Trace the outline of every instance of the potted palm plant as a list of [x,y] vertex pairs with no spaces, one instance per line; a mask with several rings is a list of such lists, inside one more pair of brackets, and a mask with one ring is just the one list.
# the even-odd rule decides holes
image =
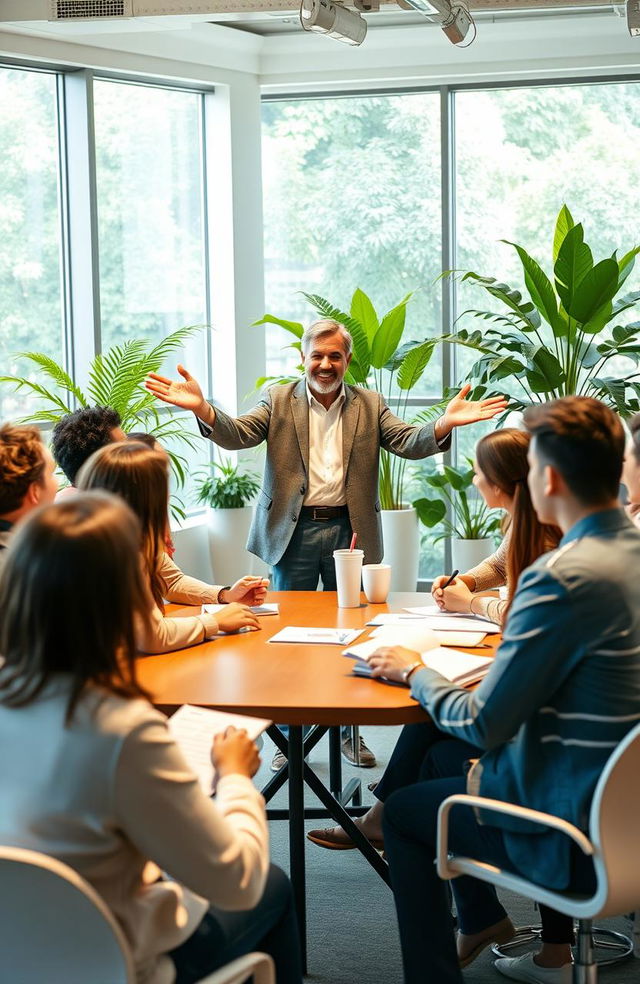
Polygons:
[[[36,398],[39,408],[21,419],[25,423],[41,423],[52,426],[77,407],[98,406],[110,407],[117,411],[124,431],[142,431],[152,434],[160,444],[165,445],[170,458],[176,487],[183,487],[186,475],[186,461],[176,448],[182,444],[194,449],[198,446],[198,438],[186,427],[178,416],[158,413],[156,398],[143,388],[143,381],[150,372],[158,372],[169,355],[183,347],[187,339],[200,330],[201,326],[187,326],[170,334],[153,346],[144,339],[131,339],[97,355],[90,363],[87,386],[83,390],[64,368],[52,358],[41,352],[24,352],[15,357],[25,359],[35,371],[33,376],[0,376],[0,384],[12,385]],[[172,499],[172,511],[176,517],[185,517],[181,502],[175,495]]]
[[[438,343],[438,339],[406,340],[406,310],[413,293],[408,294],[387,313],[379,317],[371,300],[359,287],[353,295],[348,313],[321,296],[302,292],[319,317],[336,320],[345,326],[353,338],[353,356],[345,377],[345,382],[380,391],[396,415],[413,422],[434,418],[441,413],[444,402],[415,418],[410,414],[409,395],[421,378]],[[407,461],[383,450],[381,451],[379,490],[385,554],[384,560],[392,565],[392,590],[415,590],[418,576],[419,550],[418,521],[413,503],[407,501],[405,479]],[[294,336],[293,348],[299,349],[304,326],[266,313],[255,325],[277,324]],[[297,377],[264,377],[257,381],[258,387],[271,383],[285,382]]]
[[252,517],[251,501],[260,489],[259,475],[251,472],[242,472],[228,459],[207,463],[207,471],[195,473],[196,503],[207,505],[210,550],[214,576],[224,575],[225,579],[233,582],[243,576],[250,569],[251,557],[244,548],[247,538]]
[[482,386],[499,388],[511,396],[510,408],[518,411],[529,404],[571,395],[595,396],[625,416],[640,411],[640,373],[636,370],[640,359],[640,321],[618,320],[640,300],[640,290],[619,294],[632,271],[640,245],[633,246],[618,259],[617,252],[596,262],[584,236],[583,224],[575,223],[568,208],[564,204],[556,220],[552,246],[553,272],[550,277],[520,244],[510,243],[518,254],[529,298],[499,279],[469,271],[460,278],[479,287],[502,305],[500,311],[468,309],[459,318],[475,317],[487,328],[470,330],[462,327],[444,340],[467,346],[480,355],[467,377]]
[[468,494],[473,490],[474,468],[468,458],[468,466],[465,470],[444,465],[441,472],[424,476],[424,482],[439,493],[437,498],[422,497],[413,502],[420,520],[426,527],[431,528],[441,524],[443,532],[436,540],[451,536],[453,567],[460,571],[467,571],[491,555],[494,549],[494,534],[500,527],[500,516],[498,512],[488,507],[481,496]]

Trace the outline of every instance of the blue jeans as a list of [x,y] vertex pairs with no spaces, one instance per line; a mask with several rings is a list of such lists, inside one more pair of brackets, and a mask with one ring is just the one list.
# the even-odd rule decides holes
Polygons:
[[[348,516],[342,516],[332,520],[318,521],[304,517],[300,518],[290,542],[281,560],[272,568],[271,579],[271,589],[275,591],[307,590],[316,591],[320,579],[324,591],[336,591],[335,565],[332,552],[336,549],[343,549],[349,546],[351,535],[351,524]],[[284,735],[288,735],[288,725],[279,726]],[[343,737],[349,736],[350,729],[346,726],[342,731]]]
[[176,984],[193,984],[233,960],[255,950],[266,952],[274,959],[278,984],[302,984],[302,969],[296,919],[290,882],[286,874],[271,864],[264,893],[259,903],[249,911],[226,911],[212,906],[190,938],[168,954],[176,968]]
[[351,525],[349,517],[345,515],[331,520],[318,521],[305,517],[300,517],[290,542],[281,560],[272,567],[271,589],[275,591],[308,590],[315,591],[321,578],[324,591],[336,591],[335,565],[332,552],[337,549],[343,549],[349,546],[351,535]]

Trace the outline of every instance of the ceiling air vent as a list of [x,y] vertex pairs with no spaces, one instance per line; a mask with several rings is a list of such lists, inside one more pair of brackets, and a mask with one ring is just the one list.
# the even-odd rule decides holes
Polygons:
[[64,21],[82,19],[91,19],[129,17],[133,15],[132,0],[51,0],[50,9],[50,21]]

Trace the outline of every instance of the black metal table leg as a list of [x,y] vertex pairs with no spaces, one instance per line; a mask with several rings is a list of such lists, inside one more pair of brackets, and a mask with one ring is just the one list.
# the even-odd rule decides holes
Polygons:
[[288,785],[289,799],[290,847],[290,873],[298,922],[303,968],[303,972],[307,973],[306,914],[305,838],[304,825],[304,796],[303,773],[304,764],[303,749],[303,728],[299,725],[289,727],[288,753],[289,781]]
[[333,726],[329,728],[329,787],[332,793],[336,797],[340,797],[342,790],[342,772],[341,749],[341,730],[340,726]]

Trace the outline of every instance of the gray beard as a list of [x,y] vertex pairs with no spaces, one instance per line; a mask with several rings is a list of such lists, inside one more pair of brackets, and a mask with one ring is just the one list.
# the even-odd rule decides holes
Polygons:
[[340,388],[342,380],[337,377],[332,381],[323,381],[311,375],[311,373],[307,370],[305,374],[307,382],[310,388],[321,394],[325,395],[333,392]]

